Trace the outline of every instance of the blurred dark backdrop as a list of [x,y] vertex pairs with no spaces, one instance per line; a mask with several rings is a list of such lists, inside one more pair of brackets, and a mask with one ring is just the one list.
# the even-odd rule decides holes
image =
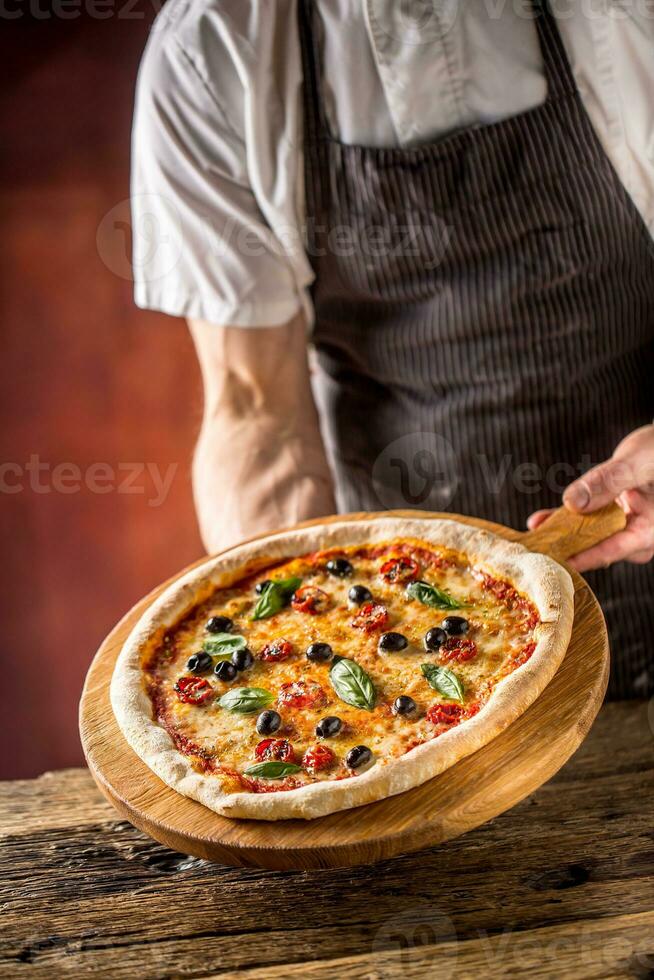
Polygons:
[[[2,334],[0,407],[3,423],[0,450],[0,532],[2,540],[0,723],[0,778],[22,777],[83,762],[77,734],[77,705],[85,672],[98,644],[121,615],[145,592],[202,553],[193,515],[189,476],[191,451],[201,409],[200,380],[184,323],[135,309],[129,277],[128,177],[130,124],[136,72],[155,6],[123,0],[67,0],[60,4],[8,0],[2,15],[0,53],[5,70],[2,100],[0,319]],[[171,481],[167,492],[157,481]]]

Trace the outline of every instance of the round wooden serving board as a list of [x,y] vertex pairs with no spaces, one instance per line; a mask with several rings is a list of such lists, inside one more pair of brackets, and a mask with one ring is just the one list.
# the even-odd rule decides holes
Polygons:
[[[575,572],[575,617],[571,642],[561,667],[538,700],[498,737],[472,755],[417,788],[378,802],[309,821],[297,820],[270,822],[225,818],[170,789],[134,754],[119,730],[109,701],[109,686],[116,658],[133,625],[169,582],[152,591],[122,619],[102,644],[88,672],[80,707],[80,733],[88,765],[100,789],[121,814],[141,830],[172,849],[228,865],[301,870],[369,863],[445,841],[473,828],[513,806],[554,775],[583,741],[602,703],[608,679],[609,661],[608,641],[602,612],[588,585]],[[303,524],[308,526],[355,517],[364,520],[387,516],[453,518],[491,531],[563,561],[624,526],[624,514],[615,506],[585,518],[560,509],[538,531],[525,534],[485,521],[449,514],[405,511],[337,516]]]

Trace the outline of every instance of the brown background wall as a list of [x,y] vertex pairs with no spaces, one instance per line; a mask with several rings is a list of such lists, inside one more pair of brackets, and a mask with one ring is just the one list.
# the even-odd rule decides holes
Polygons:
[[[2,334],[0,400],[1,425],[0,462],[6,464],[0,482],[0,534],[2,541],[0,720],[0,778],[27,776],[82,761],[75,718],[84,673],[99,641],[125,610],[148,589],[203,553],[194,522],[189,481],[190,456],[201,407],[199,377],[184,323],[135,309],[126,275],[128,238],[121,224],[124,207],[105,220],[98,245],[95,237],[104,216],[128,197],[129,135],[135,74],[153,12],[152,5],[133,8],[118,0],[110,18],[102,21],[87,13],[71,20],[23,15],[3,25],[2,61],[6,69],[2,112],[0,318]],[[161,506],[148,506],[157,493],[150,477],[141,474],[130,493],[116,489],[128,473],[119,467],[134,463],[176,468],[170,491]],[[85,484],[92,463],[106,463],[110,492],[96,493]],[[48,469],[32,475],[23,468],[34,453]],[[79,469],[52,472],[64,461]]]

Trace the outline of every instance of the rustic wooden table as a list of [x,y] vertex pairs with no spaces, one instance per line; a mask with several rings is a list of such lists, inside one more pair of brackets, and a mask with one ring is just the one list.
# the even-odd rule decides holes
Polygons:
[[378,978],[467,977],[593,978],[654,977],[654,702],[605,705],[587,741],[555,779],[503,816],[446,845],[363,869],[301,873],[224,868],[169,851],[118,819],[83,769],[49,773],[38,779],[0,784],[0,977],[13,978],[107,977],[122,980],[224,977],[374,980]]

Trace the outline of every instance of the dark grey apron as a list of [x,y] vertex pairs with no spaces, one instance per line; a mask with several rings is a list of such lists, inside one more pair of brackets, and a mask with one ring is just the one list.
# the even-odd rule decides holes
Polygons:
[[[374,148],[343,144],[331,135],[323,104],[314,7],[311,0],[300,0],[300,35],[304,61],[305,173],[309,255],[314,268],[315,342],[319,367],[318,394],[342,510],[414,507],[472,514],[521,529],[534,509],[559,505],[562,490],[574,477],[609,456],[623,435],[654,419],[654,252],[648,230],[604,153],[581,100],[555,24],[547,5],[538,5],[537,25],[548,88],[546,103],[507,120],[459,131],[434,143],[408,148]],[[654,567],[623,563],[587,576],[607,615],[612,647],[612,697],[646,696],[654,691]]]

